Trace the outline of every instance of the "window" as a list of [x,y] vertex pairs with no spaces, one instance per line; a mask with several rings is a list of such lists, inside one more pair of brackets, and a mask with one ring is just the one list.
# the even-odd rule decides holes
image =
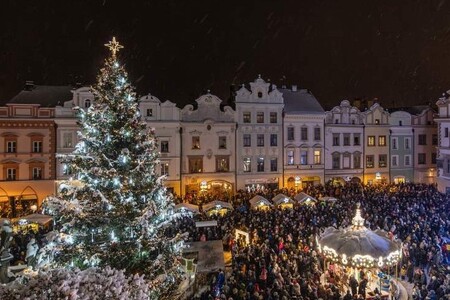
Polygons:
[[257,123],[264,123],[264,112],[257,112]]
[[447,126],[445,129],[444,127],[444,137],[449,137],[449,131]]
[[277,123],[277,112],[270,112],[270,123]]
[[335,119],[335,124],[339,124],[339,119]]
[[200,149],[200,137],[198,136],[193,136],[192,139],[192,149]]
[[399,126],[402,126],[402,122],[403,121],[399,120]]
[[277,134],[271,134],[270,137],[270,146],[277,146]]
[[436,164],[437,160],[437,153],[432,153],[431,156],[431,161],[432,159],[431,163],[433,164]]
[[161,141],[161,153],[169,153],[169,141]]
[[378,146],[386,146],[386,136],[379,136],[378,139]]
[[432,134],[432,145],[438,145],[438,138],[437,134]]
[[405,155],[404,160],[404,165],[406,166],[410,166],[411,164],[411,156],[409,155]]
[[73,136],[72,132],[64,132],[63,135],[63,148],[69,148],[73,147]]
[[351,168],[351,163],[350,165],[351,159],[351,154],[348,152],[344,152],[342,158],[343,158],[343,162],[342,167],[343,169],[347,169]]
[[380,124],[380,119],[375,119],[375,124],[378,125]]
[[314,127],[314,140],[316,141],[320,141],[321,139],[321,129],[320,127],[316,127],[315,129]]
[[249,157],[243,159],[243,172],[251,172],[251,158],[247,158]]
[[161,162],[161,176],[169,176],[169,163],[167,162]]
[[257,146],[259,147],[263,147],[264,145],[264,134],[258,134],[257,137]]
[[251,123],[251,113],[249,112],[244,112],[243,115],[243,123]]
[[278,166],[277,158],[271,158],[270,165],[270,171],[273,172],[277,172]]
[[289,165],[293,165],[294,163],[294,150],[288,150],[287,153],[287,164]]
[[418,153],[418,164],[426,164],[426,153]]
[[91,102],[88,98],[86,101],[85,99],[84,106],[85,108],[89,108],[91,106]]
[[263,93],[262,92],[258,92],[257,94],[258,98],[262,98],[263,97]]
[[306,127],[302,127],[301,130],[301,141],[307,141],[308,139],[308,128]]
[[33,141],[32,144],[32,152],[35,153],[41,153],[42,151],[42,142],[40,141]]
[[7,143],[7,147],[6,152],[9,153],[15,153],[17,150],[17,142],[15,141],[8,141]]
[[321,150],[314,150],[314,164],[321,164]]
[[398,155],[392,155],[391,158],[391,166],[396,167],[398,166]]
[[287,140],[289,141],[293,141],[294,139],[294,127],[288,127],[287,130]]
[[343,145],[346,146],[350,146],[350,134],[348,133],[344,133],[343,138]]
[[396,138],[393,137],[391,141],[392,145],[390,146],[392,146],[392,150],[397,150],[398,148],[398,138],[394,137]]
[[300,153],[300,164],[303,165],[307,165],[308,163],[308,151],[306,148],[305,150],[301,150]]
[[263,157],[259,157],[257,160],[257,172],[264,172],[264,159]]
[[361,168],[361,154],[359,153],[354,153],[353,156],[353,168]]
[[424,134],[419,134],[418,137],[418,145],[426,145],[426,135]]
[[246,147],[250,147],[251,145],[251,135],[249,134],[244,134],[243,137],[243,146]]
[[353,134],[353,141],[354,139],[353,144],[355,146],[359,146],[360,144],[360,134],[355,134],[357,133]]
[[405,149],[408,150],[410,149],[411,139],[409,138],[405,138],[404,142],[405,140]]
[[229,157],[227,156],[217,156],[216,159],[216,172],[228,172],[229,170]]
[[33,180],[37,180],[42,179],[42,168],[38,167],[34,167],[32,170],[32,178]]
[[332,156],[332,169],[340,169],[340,154],[338,153],[333,153]]
[[6,173],[7,180],[16,180],[16,176],[17,170],[14,168],[7,168],[7,175]]
[[379,167],[386,167],[387,165],[387,155],[385,154],[380,154],[378,159],[379,161]]
[[375,136],[368,136],[367,143],[368,146],[375,146]]
[[339,146],[340,144],[340,134],[336,133],[334,133],[333,136],[333,146]]
[[226,149],[227,147],[227,140],[226,136],[219,136],[219,149]]
[[366,155],[366,168],[374,168],[374,155]]
[[189,157],[189,169],[190,173],[202,173],[203,171],[203,158],[204,157],[200,156]]
[[148,117],[152,117],[153,115],[153,109],[149,108],[146,110],[146,116]]

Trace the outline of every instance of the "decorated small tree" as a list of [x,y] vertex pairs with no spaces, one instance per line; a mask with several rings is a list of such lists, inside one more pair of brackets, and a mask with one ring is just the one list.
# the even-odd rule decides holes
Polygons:
[[[54,267],[76,267],[82,269],[90,267],[110,267],[123,270],[128,274],[144,274],[155,297],[159,299],[175,288],[181,277],[181,270],[178,261],[182,240],[180,235],[171,235],[169,228],[173,214],[173,201],[162,184],[162,178],[157,175],[156,169],[159,164],[157,142],[153,132],[146,129],[146,125],[141,119],[136,95],[128,80],[126,71],[117,58],[117,52],[123,47],[114,39],[106,45],[110,50],[111,54],[106,60],[97,78],[97,83],[92,89],[94,100],[92,106],[86,109],[76,107],[80,127],[78,144],[72,154],[59,156],[65,167],[70,169],[74,178],[60,185],[60,196],[50,197],[44,202],[44,211],[54,216],[58,233],[47,247],[47,265]],[[46,265],[46,259],[41,255],[39,265]]]

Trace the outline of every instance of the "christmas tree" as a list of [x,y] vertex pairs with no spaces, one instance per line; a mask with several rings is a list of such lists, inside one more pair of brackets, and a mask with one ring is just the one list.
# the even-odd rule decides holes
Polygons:
[[54,216],[58,230],[58,234],[47,247],[49,264],[55,267],[76,267],[82,269],[108,266],[120,270],[124,269],[127,274],[144,274],[156,298],[161,298],[175,288],[181,277],[180,267],[178,260],[182,244],[181,236],[171,234],[170,226],[173,214],[173,201],[162,184],[162,178],[157,175],[156,169],[159,164],[157,142],[153,132],[146,129],[146,125],[141,119],[136,95],[128,80],[126,71],[117,58],[117,53],[122,47],[114,38],[107,46],[111,52],[97,78],[97,83],[92,89],[95,101],[89,109],[76,108],[80,128],[79,141],[73,153],[59,157],[66,168],[70,169],[76,180],[69,180],[60,186],[60,196],[50,197],[43,203],[45,212]]

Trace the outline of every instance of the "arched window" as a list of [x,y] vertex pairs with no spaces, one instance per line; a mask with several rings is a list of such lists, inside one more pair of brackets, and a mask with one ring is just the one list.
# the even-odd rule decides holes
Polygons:
[[91,101],[88,99],[86,99],[84,103],[84,107],[87,108],[89,108],[91,105]]

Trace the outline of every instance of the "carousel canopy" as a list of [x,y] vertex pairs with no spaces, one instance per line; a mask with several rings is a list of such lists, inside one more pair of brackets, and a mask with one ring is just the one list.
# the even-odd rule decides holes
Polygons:
[[257,195],[250,199],[249,201],[251,205],[252,208],[255,208],[259,206],[272,206],[271,202],[265,198],[259,195]]
[[233,209],[232,205],[230,203],[216,200],[214,201],[212,201],[204,205],[203,208],[204,211],[208,211],[212,209],[223,209],[223,208],[231,210]]
[[199,213],[199,207],[196,205],[188,203],[181,203],[176,205],[175,206],[175,211],[182,211],[184,210],[189,211],[193,213]]
[[343,229],[337,229],[333,227],[329,227],[319,236],[318,243],[319,251],[328,258],[339,264],[365,268],[380,267],[387,265],[392,265],[396,264],[400,257],[401,251],[401,242],[397,240],[391,240],[386,232],[381,230],[372,231],[364,226],[364,220],[361,216],[359,204],[354,219],[353,217],[352,225]]
[[278,205],[285,203],[293,203],[294,201],[289,197],[285,195],[280,193],[281,194],[279,194],[272,198],[272,202]]
[[329,202],[333,202],[337,201],[337,198],[329,196],[327,196],[319,198],[319,200]]
[[309,202],[317,202],[317,199],[303,192],[301,192],[295,196],[294,199],[300,203]]

